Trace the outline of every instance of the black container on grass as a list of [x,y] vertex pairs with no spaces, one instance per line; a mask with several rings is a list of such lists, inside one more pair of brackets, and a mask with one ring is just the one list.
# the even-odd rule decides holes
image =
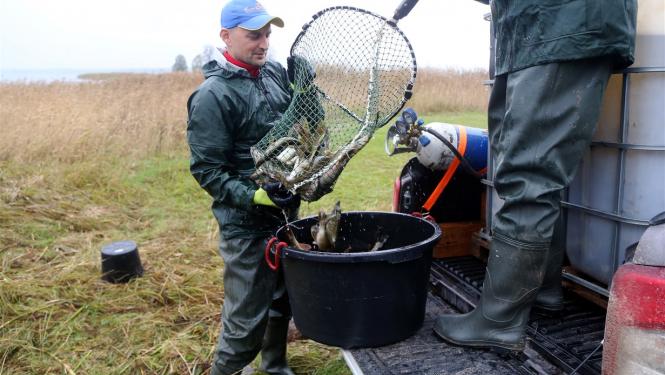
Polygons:
[[[345,348],[374,347],[390,344],[408,338],[423,325],[432,252],[441,235],[440,227],[426,220],[404,214],[389,212],[349,212],[342,214],[336,248],[340,253],[303,251],[288,247],[281,250],[280,258],[295,322],[304,336],[325,344]],[[319,221],[314,216],[291,223],[299,242],[311,242],[310,227]],[[388,234],[388,240],[380,251],[367,252],[377,240],[378,232]],[[280,241],[286,241],[283,227],[276,235]],[[350,248],[351,252],[342,252]]]
[[119,241],[103,246],[101,250],[102,272],[102,279],[112,283],[119,283],[128,282],[131,278],[142,276],[144,271],[141,262],[137,246],[134,241]]

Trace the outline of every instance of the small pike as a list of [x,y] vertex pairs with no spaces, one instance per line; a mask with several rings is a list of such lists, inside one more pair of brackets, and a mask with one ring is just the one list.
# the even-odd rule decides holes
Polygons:
[[329,214],[322,210],[319,213],[319,223],[311,227],[312,237],[320,251],[331,251],[335,249],[341,215],[341,208],[339,200],[330,212]]

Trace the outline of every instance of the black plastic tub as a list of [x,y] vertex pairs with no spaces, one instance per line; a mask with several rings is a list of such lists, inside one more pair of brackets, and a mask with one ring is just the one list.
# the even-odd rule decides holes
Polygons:
[[134,241],[129,241],[116,242],[103,246],[101,250],[101,257],[102,263],[101,267],[103,280],[113,283],[125,283],[134,278],[142,276],[144,271],[141,262],[137,245]]
[[[421,218],[393,212],[349,212],[342,214],[337,242],[337,252],[351,248],[352,252],[335,253],[303,251],[288,247],[281,249],[279,257],[296,325],[304,336],[324,344],[346,348],[371,347],[381,346],[400,341],[414,334],[422,325],[424,318],[432,251],[441,234],[439,226]],[[310,227],[319,221],[314,216],[291,223],[299,242],[311,242]],[[376,240],[378,229],[387,234],[389,238],[380,251],[368,252]],[[279,241],[286,241],[283,227],[276,234]]]

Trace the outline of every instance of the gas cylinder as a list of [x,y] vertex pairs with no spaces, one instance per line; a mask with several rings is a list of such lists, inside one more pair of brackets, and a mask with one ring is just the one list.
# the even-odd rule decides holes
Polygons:
[[488,136],[487,131],[480,129],[453,124],[436,122],[425,124],[416,146],[416,152],[418,161],[422,164],[430,169],[438,171],[447,169],[455,158],[455,155],[449,146],[439,139],[436,135],[443,137],[465,158],[476,172],[484,173],[487,165],[487,158]]

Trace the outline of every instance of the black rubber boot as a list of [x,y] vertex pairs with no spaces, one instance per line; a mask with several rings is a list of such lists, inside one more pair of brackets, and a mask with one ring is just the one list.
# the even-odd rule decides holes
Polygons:
[[261,363],[260,370],[272,375],[274,374],[285,375],[294,375],[294,373],[288,365],[286,356],[287,336],[290,319],[283,317],[270,317],[268,323],[264,337],[261,353]]
[[492,249],[489,259],[481,299],[476,309],[469,313],[458,315],[441,315],[434,324],[434,332],[444,340],[456,345],[491,348],[499,352],[515,351],[524,349],[524,331],[528,320],[530,309],[543,279],[549,245],[519,243],[512,245],[500,240],[494,236],[492,243]]
[[552,247],[549,252],[543,284],[538,293],[534,302],[533,308],[550,312],[558,312],[564,309],[563,294],[563,290],[561,282],[561,276],[563,257],[564,253],[562,248],[558,247]]
[[560,217],[555,225],[553,238],[546,264],[546,269],[542,285],[538,293],[534,302],[533,308],[548,312],[557,312],[563,310],[564,306],[563,297],[563,292],[561,275],[564,256],[565,240],[565,225],[562,217]]

